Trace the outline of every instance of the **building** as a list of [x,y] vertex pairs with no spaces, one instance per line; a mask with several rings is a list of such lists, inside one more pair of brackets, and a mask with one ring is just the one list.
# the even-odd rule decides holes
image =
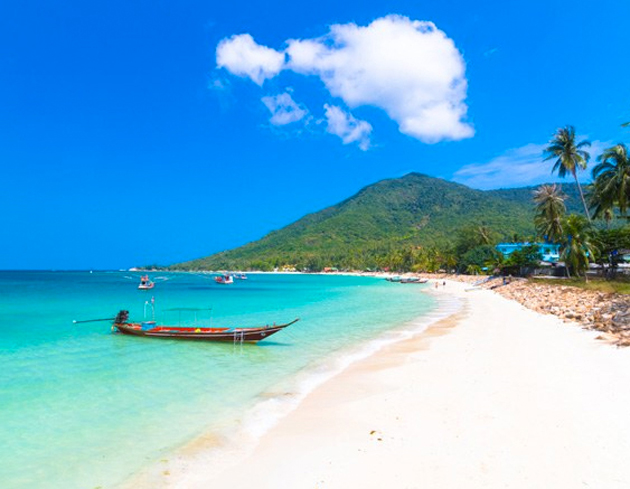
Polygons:
[[501,243],[496,246],[497,250],[502,253],[505,258],[508,258],[513,251],[520,250],[527,246],[533,245],[537,245],[539,248],[541,256],[541,260],[550,263],[556,263],[560,261],[560,245],[551,243],[533,243],[526,242],[522,243]]

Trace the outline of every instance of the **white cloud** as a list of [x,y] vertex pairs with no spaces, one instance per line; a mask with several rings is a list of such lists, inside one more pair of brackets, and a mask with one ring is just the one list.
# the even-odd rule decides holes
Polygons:
[[[305,75],[314,75],[320,78],[332,96],[340,98],[348,107],[371,106],[384,110],[390,118],[397,122],[401,132],[428,143],[433,143],[443,140],[457,140],[470,137],[474,134],[473,128],[464,121],[467,110],[465,102],[467,86],[464,60],[452,40],[431,22],[417,21],[399,15],[391,15],[377,19],[364,28],[353,23],[331,26],[329,33],[319,39],[288,39],[286,51],[280,52],[258,45],[246,34],[223,40],[217,49],[217,65],[239,76],[248,76],[260,86],[266,78],[271,78],[284,69]],[[262,53],[271,60],[265,63],[261,61]]]
[[305,117],[308,112],[297,104],[293,99],[290,94],[286,92],[275,96],[267,96],[262,98],[262,101],[272,114],[270,122],[275,125],[284,125],[299,121]]
[[246,34],[232,36],[222,40],[217,47],[216,53],[217,59],[217,66],[225,68],[232,73],[238,76],[244,77],[248,77],[261,87],[265,80],[275,77],[282,69],[285,61],[285,55],[282,53],[256,43],[250,34]]
[[344,144],[349,144],[354,142],[358,143],[360,149],[365,150],[369,149],[370,141],[369,137],[373,127],[366,121],[356,119],[352,114],[346,112],[339,107],[326,104],[324,107],[327,121],[327,132],[339,136],[342,140]]
[[[485,163],[467,164],[454,173],[452,180],[474,188],[481,189],[489,189],[519,187],[559,181],[557,174],[551,174],[554,162],[552,160],[544,161],[544,150],[549,144],[528,144],[518,148],[511,149]],[[579,173],[578,177],[582,183],[590,180],[590,171],[594,164],[596,158],[610,143],[598,141],[592,141],[591,147],[587,149],[591,155],[591,161],[587,170]],[[577,137],[578,142],[586,138]],[[573,182],[573,177],[565,179]]]

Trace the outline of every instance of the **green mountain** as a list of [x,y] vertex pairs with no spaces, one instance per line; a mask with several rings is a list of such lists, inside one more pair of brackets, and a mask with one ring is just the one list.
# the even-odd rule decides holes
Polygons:
[[379,259],[405,249],[450,249],[462,229],[483,225],[492,230],[499,238],[505,239],[515,235],[534,235],[531,189],[483,191],[472,189],[463,185],[416,173],[411,173],[401,178],[384,180],[368,186],[341,203],[308,215],[280,230],[272,232],[259,240],[235,249],[215,254],[208,257],[174,265],[171,269],[205,270],[238,269],[266,269],[286,265],[316,270],[326,266],[345,268],[365,268],[379,266]]

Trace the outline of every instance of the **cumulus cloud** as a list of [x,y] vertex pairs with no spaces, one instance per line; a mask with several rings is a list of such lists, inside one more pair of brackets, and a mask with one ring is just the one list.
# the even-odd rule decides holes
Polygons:
[[[453,174],[453,180],[468,186],[479,189],[490,189],[518,187],[558,181],[557,175],[551,173],[553,162],[544,160],[543,151],[549,144],[528,144],[521,147],[511,149],[485,163],[480,163],[465,165]],[[591,148],[587,150],[592,154],[590,168],[595,159],[610,143],[598,141],[592,141]],[[579,178],[582,182],[590,179],[590,169],[581,173]],[[579,141],[586,138],[578,137]]]
[[275,125],[284,125],[299,121],[305,117],[308,112],[297,104],[293,99],[289,93],[286,92],[275,96],[267,96],[262,98],[262,101],[272,114],[270,122]]
[[373,127],[366,121],[356,119],[352,114],[345,112],[341,107],[326,104],[324,107],[325,111],[325,115],[327,122],[327,132],[339,136],[342,140],[344,144],[348,144],[357,142],[360,149],[366,151],[369,147],[370,141],[369,137]]
[[288,41],[287,53],[288,57],[287,68],[299,73],[319,76],[332,95],[340,98],[351,108],[367,105],[381,108],[399,124],[400,131],[428,143],[432,143],[445,139],[461,139],[473,136],[472,126],[462,122],[467,110],[465,103],[467,85],[464,60],[452,41],[431,22],[412,21],[406,17],[392,15],[375,20],[365,28],[355,24],[333,25],[328,35],[318,39]]
[[247,34],[236,35],[221,41],[217,47],[216,54],[218,67],[226,69],[237,76],[248,77],[254,82],[260,86],[268,79],[275,77],[283,68],[285,61],[285,55],[273,49],[257,44],[251,35]]
[[[246,34],[223,40],[217,49],[217,65],[239,76],[248,76],[259,85],[284,70],[320,78],[332,97],[340,98],[349,108],[369,106],[380,108],[393,120],[397,122],[401,132],[427,143],[433,143],[443,140],[456,140],[471,137],[475,131],[465,120],[467,109],[465,102],[467,86],[464,60],[453,41],[431,22],[413,20],[399,15],[390,15],[376,20],[366,26],[359,26],[353,23],[333,25],[325,36],[312,39],[291,39],[286,42],[286,49],[282,52],[258,45]],[[270,60],[263,63],[262,58]]]

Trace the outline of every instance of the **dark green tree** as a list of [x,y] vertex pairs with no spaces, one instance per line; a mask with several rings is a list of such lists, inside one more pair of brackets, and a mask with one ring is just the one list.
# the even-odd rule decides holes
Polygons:
[[468,272],[470,265],[474,266],[481,270],[488,267],[489,262],[494,263],[499,261],[502,254],[496,250],[495,246],[484,244],[471,249],[464,254],[460,259],[458,265],[458,269],[462,272]]
[[558,241],[562,235],[562,220],[566,212],[565,202],[566,196],[562,193],[561,188],[554,184],[552,185],[543,185],[534,191],[534,201],[536,205],[535,225],[538,232],[541,236],[546,237],[550,241]]
[[522,249],[513,251],[505,261],[503,268],[503,273],[515,273],[519,275],[525,275],[528,269],[538,266],[541,259],[540,248],[537,244],[532,244],[523,247]]
[[563,239],[561,257],[567,267],[568,271],[576,276],[582,276],[587,271],[590,261],[595,261],[597,249],[593,229],[590,223],[583,216],[572,214],[567,217],[563,225],[565,233]]
[[599,163],[593,168],[592,173],[594,181],[590,199],[591,203],[595,210],[595,216],[599,217],[604,215],[606,211],[611,209],[616,206],[622,216],[626,216],[630,202],[630,160],[627,147],[623,144],[618,144],[605,150],[598,158]]

